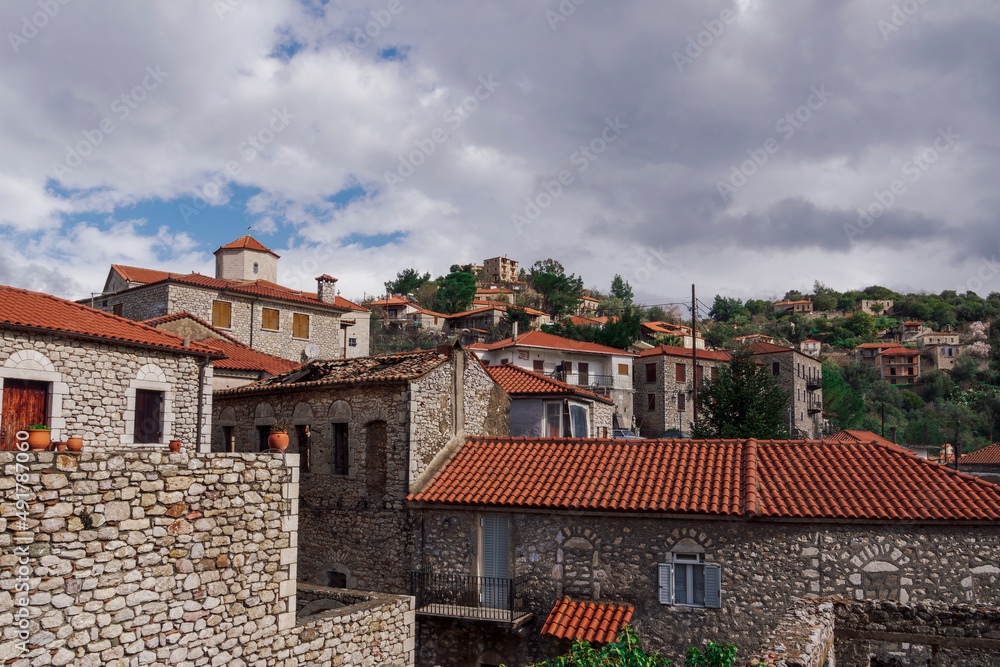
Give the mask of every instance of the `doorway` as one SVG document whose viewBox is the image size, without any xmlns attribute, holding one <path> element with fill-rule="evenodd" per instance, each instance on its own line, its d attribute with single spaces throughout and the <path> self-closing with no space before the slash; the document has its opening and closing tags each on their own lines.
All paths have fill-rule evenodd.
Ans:
<svg viewBox="0 0 1000 667">
<path fill-rule="evenodd" d="M 6 378 L 3 382 L 2 415 L 0 413 L 0 451 L 12 451 L 17 449 L 16 433 L 23 430 L 28 426 L 37 424 L 48 425 L 50 383 L 44 382 L 12 379 Z"/>
</svg>

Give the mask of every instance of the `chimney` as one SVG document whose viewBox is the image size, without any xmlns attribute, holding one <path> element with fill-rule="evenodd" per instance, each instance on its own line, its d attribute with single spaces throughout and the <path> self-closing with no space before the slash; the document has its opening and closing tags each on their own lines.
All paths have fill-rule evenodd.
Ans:
<svg viewBox="0 0 1000 667">
<path fill-rule="evenodd" d="M 518 323 L 519 322 L 515 321 L 512 326 L 513 326 L 512 331 L 512 342 L 515 343 L 517 342 L 518 332 Z"/>
<path fill-rule="evenodd" d="M 316 277 L 317 283 L 317 297 L 320 302 L 325 303 L 332 304 L 336 302 L 336 293 L 335 284 L 338 280 L 326 274 Z"/>
</svg>

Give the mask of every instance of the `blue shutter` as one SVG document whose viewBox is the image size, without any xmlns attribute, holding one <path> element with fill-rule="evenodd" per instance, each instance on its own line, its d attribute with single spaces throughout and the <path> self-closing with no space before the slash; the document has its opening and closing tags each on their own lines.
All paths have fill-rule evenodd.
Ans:
<svg viewBox="0 0 1000 667">
<path fill-rule="evenodd" d="M 673 604 L 673 568 L 672 564 L 659 563 L 658 566 L 658 598 L 660 604 L 669 605 Z"/>
<path fill-rule="evenodd" d="M 705 606 L 709 608 L 721 608 L 721 567 L 717 565 L 704 565 L 705 596 Z"/>
<path fill-rule="evenodd" d="M 486 577 L 496 577 L 496 517 L 494 516 L 485 516 L 481 518 L 482 534 L 481 576 Z"/>
</svg>

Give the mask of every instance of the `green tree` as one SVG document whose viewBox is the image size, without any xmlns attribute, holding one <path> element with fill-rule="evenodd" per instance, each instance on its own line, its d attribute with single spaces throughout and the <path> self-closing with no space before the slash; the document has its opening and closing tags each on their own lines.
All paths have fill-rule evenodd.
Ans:
<svg viewBox="0 0 1000 667">
<path fill-rule="evenodd" d="M 733 667 L 735 664 L 737 650 L 735 646 L 729 645 L 723 645 L 712 642 L 708 642 L 703 651 L 695 647 L 689 647 L 686 652 L 685 659 L 685 667 Z"/>
<path fill-rule="evenodd" d="M 876 332 L 876 323 L 874 317 L 867 313 L 862 311 L 857 311 L 847 318 L 844 325 L 847 330 L 862 338 L 873 338 Z"/>
<path fill-rule="evenodd" d="M 582 294 L 583 286 L 583 279 L 572 274 L 568 276 L 561 274 L 546 272 L 535 276 L 533 283 L 535 289 L 543 296 L 543 309 L 556 319 L 568 314 L 572 314 L 576 309 Z"/>
<path fill-rule="evenodd" d="M 598 309 L 600 315 L 613 316 L 620 316 L 624 310 L 626 304 L 619 298 L 615 296 L 608 296 L 600 299 Z"/>
<path fill-rule="evenodd" d="M 657 305 L 653 305 L 645 312 L 645 321 L 657 322 L 664 321 L 671 322 L 670 315 L 663 308 Z"/>
<path fill-rule="evenodd" d="M 595 335 L 593 342 L 622 350 L 627 350 L 640 336 L 640 316 L 630 307 L 626 307 L 618 321 L 608 321 Z"/>
<path fill-rule="evenodd" d="M 612 280 L 610 292 L 612 296 L 621 300 L 624 305 L 631 305 L 634 296 L 632 288 L 628 282 L 623 280 L 621 276 L 616 274 Z"/>
<path fill-rule="evenodd" d="M 619 633 L 616 640 L 598 648 L 593 646 L 586 640 L 576 640 L 566 655 L 536 664 L 532 667 L 670 667 L 670 660 L 655 652 L 647 653 L 640 647 L 638 639 L 634 631 L 629 625 L 625 625 Z M 721 665 L 717 667 L 729 667 Z"/>
<path fill-rule="evenodd" d="M 439 288 L 435 296 L 436 310 L 448 314 L 462 312 L 469 309 L 476 293 L 476 282 L 473 273 L 453 264 L 451 273 L 438 280 Z"/>
<path fill-rule="evenodd" d="M 748 312 L 752 315 L 765 315 L 771 312 L 773 304 L 767 301 L 751 299 L 746 302 L 745 307 Z"/>
<path fill-rule="evenodd" d="M 693 438 L 739 438 L 788 439 L 788 430 L 786 416 L 789 394 L 779 386 L 777 378 L 773 376 L 769 365 L 757 363 L 748 347 L 734 349 L 729 363 L 719 367 L 718 377 L 699 393 L 698 419 L 693 429 Z"/>
<path fill-rule="evenodd" d="M 407 268 L 397 274 L 397 279 L 383 283 L 388 295 L 397 294 L 406 295 L 414 292 L 424 284 L 430 282 L 431 278 L 430 272 L 421 276 L 414 268 Z"/>
<path fill-rule="evenodd" d="M 744 307 L 742 301 L 737 298 L 728 298 L 720 295 L 716 295 L 713 305 L 709 313 L 710 317 L 719 322 L 727 322 L 740 315 L 749 313 Z"/>
</svg>

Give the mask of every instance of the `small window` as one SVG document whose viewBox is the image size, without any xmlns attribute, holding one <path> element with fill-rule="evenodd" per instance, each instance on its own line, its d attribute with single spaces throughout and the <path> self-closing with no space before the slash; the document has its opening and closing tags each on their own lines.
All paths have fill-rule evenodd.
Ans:
<svg viewBox="0 0 1000 667">
<path fill-rule="evenodd" d="M 227 329 L 231 328 L 231 303 L 222 301 L 213 301 L 212 325 L 217 327 Z"/>
<path fill-rule="evenodd" d="M 258 274 L 259 270 L 259 266 L 258 262 L 254 262 L 253 265 L 253 272 L 254 274 Z"/>
<path fill-rule="evenodd" d="M 629 371 L 628 364 L 618 364 L 618 374 L 624 376 L 629 375 Z"/>
<path fill-rule="evenodd" d="M 645 367 L 646 377 L 646 383 L 652 383 L 656 381 L 656 363 L 647 363 Z"/>
<path fill-rule="evenodd" d="M 545 406 L 545 431 L 546 437 L 553 438 L 560 438 L 562 433 L 561 431 L 562 421 L 561 423 L 562 407 L 560 403 L 547 403 Z"/>
<path fill-rule="evenodd" d="M 677 363 L 675 366 L 675 380 L 678 382 L 684 382 L 686 379 L 686 369 L 685 365 L 681 363 Z"/>
<path fill-rule="evenodd" d="M 279 330 L 280 314 L 279 310 L 268 308 L 262 308 L 262 329 L 275 331 Z"/>
<path fill-rule="evenodd" d="M 300 424 L 295 426 L 296 437 L 298 449 L 300 468 L 300 472 L 310 472 L 311 460 L 310 433 L 310 429 L 309 425 Z"/>
<path fill-rule="evenodd" d="M 651 393 L 647 395 L 647 411 L 655 410 L 656 404 L 655 394 Z"/>
<path fill-rule="evenodd" d="M 533 371 L 539 373 L 544 372 L 544 360 L 533 360 Z"/>
<path fill-rule="evenodd" d="M 348 339 L 348 343 L 349 347 L 357 347 L 357 340 L 355 337 L 351 337 Z"/>
<path fill-rule="evenodd" d="M 332 440 L 332 473 L 335 475 L 349 475 L 349 456 L 348 423 L 335 423 L 331 424 Z"/>
<path fill-rule="evenodd" d="M 589 437 L 589 424 L 588 411 L 585 406 L 572 404 L 569 407 L 570 415 L 570 419 L 572 430 L 572 437 L 579 438 L 585 438 Z"/>
<path fill-rule="evenodd" d="M 673 563 L 662 563 L 658 565 L 658 574 L 659 604 L 714 608 L 721 608 L 721 566 L 704 564 L 704 554 L 696 553 L 673 553 Z"/>
<path fill-rule="evenodd" d="M 780 375 L 780 364 L 777 362 L 773 362 L 772 365 L 772 375 L 776 376 Z"/>
<path fill-rule="evenodd" d="M 686 398 L 685 394 L 677 394 L 677 406 L 679 412 L 684 412 L 686 407 Z"/>
<path fill-rule="evenodd" d="M 223 442 L 223 452 L 236 452 L 235 446 L 234 431 L 233 426 L 222 426 Z"/>
<path fill-rule="evenodd" d="M 112 314 L 121 317 L 123 316 L 123 304 L 119 303 L 112 306 Z"/>
<path fill-rule="evenodd" d="M 309 329 L 309 316 L 304 314 L 299 314 L 297 313 L 293 315 L 293 338 L 304 339 L 308 339 L 310 334 Z"/>
<path fill-rule="evenodd" d="M 271 431 L 271 425 L 257 425 L 258 441 L 258 447 L 260 452 L 267 452 L 270 447 L 268 442 Z"/>
<path fill-rule="evenodd" d="M 508 364 L 510 360 L 508 358 L 504 358 L 500 360 L 501 365 L 502 364 Z"/>
<path fill-rule="evenodd" d="M 160 443 L 162 439 L 163 405 L 164 392 L 137 389 L 135 399 L 134 443 L 141 444 Z"/>
</svg>

